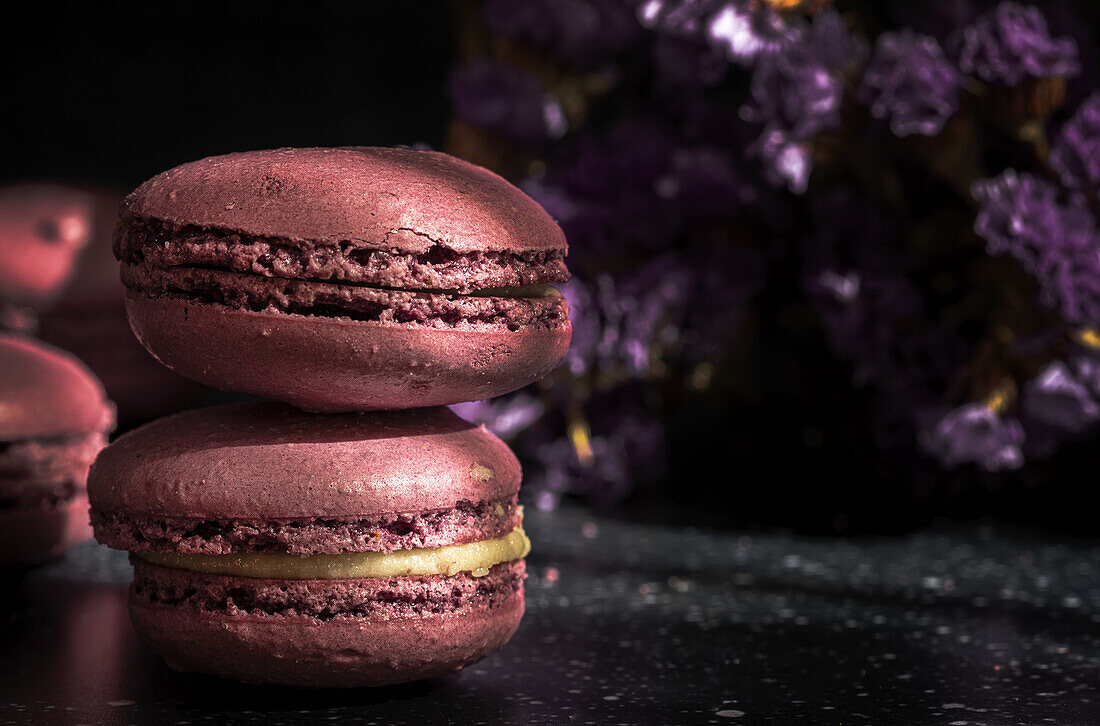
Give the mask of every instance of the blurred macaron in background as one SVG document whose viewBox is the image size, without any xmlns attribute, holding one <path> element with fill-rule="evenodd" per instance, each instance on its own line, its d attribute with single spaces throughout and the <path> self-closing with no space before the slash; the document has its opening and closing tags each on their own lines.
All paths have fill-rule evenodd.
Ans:
<svg viewBox="0 0 1100 726">
<path fill-rule="evenodd" d="M 36 326 L 38 314 L 52 303 L 71 276 L 77 257 L 88 241 L 93 223 L 92 198 L 77 188 L 45 183 L 11 184 L 0 188 L 0 328 L 31 332 Z"/>
<path fill-rule="evenodd" d="M 109 397 L 117 405 L 120 428 L 125 429 L 171 412 L 205 403 L 213 392 L 208 388 L 180 376 L 158 363 L 140 344 L 130 329 L 124 306 L 125 290 L 120 280 L 118 264 L 112 253 L 112 237 L 118 225 L 118 210 L 125 193 L 109 187 L 92 187 L 85 193 L 89 203 L 91 224 L 88 243 L 76 259 L 73 273 L 55 303 L 39 318 L 39 334 L 42 339 L 77 355 L 101 380 Z"/>
<path fill-rule="evenodd" d="M 91 538 L 86 483 L 89 467 L 115 426 L 114 409 L 94 375 L 75 357 L 23 334 L 0 333 L 0 449 L 0 564 L 32 565 L 58 558 L 70 547 Z"/>
</svg>

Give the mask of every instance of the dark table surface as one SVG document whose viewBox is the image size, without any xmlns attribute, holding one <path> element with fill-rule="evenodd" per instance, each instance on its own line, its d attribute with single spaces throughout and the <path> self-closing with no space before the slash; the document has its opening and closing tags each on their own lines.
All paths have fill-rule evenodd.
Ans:
<svg viewBox="0 0 1100 726">
<path fill-rule="evenodd" d="M 570 509 L 548 514 L 528 511 L 528 528 L 536 547 L 529 560 L 528 613 L 515 638 L 499 653 L 455 676 L 400 687 L 334 692 L 312 692 L 249 686 L 171 672 L 135 639 L 124 608 L 129 569 L 125 555 L 88 543 L 62 561 L 9 581 L 2 599 L 4 631 L 0 649 L 0 723 L 116 724 L 299 723 L 412 724 L 680 724 L 707 723 L 849 724 L 1100 724 L 1100 544 L 1008 535 L 989 527 L 945 527 L 902 537 L 841 540 L 755 533 L 747 534 L 621 523 Z"/>
</svg>

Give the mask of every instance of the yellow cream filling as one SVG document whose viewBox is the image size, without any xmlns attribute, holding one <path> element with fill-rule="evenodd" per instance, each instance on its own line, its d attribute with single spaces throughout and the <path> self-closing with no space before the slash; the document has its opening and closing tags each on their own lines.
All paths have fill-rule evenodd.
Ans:
<svg viewBox="0 0 1100 726">
<path fill-rule="evenodd" d="M 563 297 L 559 290 L 551 285 L 543 284 L 535 284 L 519 286 L 486 288 L 476 290 L 468 295 L 472 297 L 496 297 L 519 298 L 559 298 Z"/>
<path fill-rule="evenodd" d="M 426 575 L 452 575 L 468 571 L 475 577 L 487 575 L 490 568 L 497 564 L 523 558 L 530 552 L 530 542 L 521 527 L 517 527 L 508 534 L 495 539 L 431 548 L 399 550 L 390 553 L 370 552 L 302 556 L 278 553 L 207 555 L 145 552 L 132 554 L 137 558 L 160 566 L 197 572 L 238 577 L 272 579 L 352 579 Z"/>
</svg>

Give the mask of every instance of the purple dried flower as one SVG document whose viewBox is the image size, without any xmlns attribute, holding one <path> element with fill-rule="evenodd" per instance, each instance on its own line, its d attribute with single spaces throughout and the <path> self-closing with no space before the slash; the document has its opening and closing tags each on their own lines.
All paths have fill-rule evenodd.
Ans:
<svg viewBox="0 0 1100 726">
<path fill-rule="evenodd" d="M 847 22 L 841 14 L 833 8 L 828 8 L 816 14 L 810 24 L 801 32 L 798 45 L 803 57 L 815 59 L 831 71 L 838 72 L 866 56 L 868 48 L 865 40 L 852 34 Z"/>
<path fill-rule="evenodd" d="M 872 115 L 880 119 L 887 119 L 894 134 L 903 137 L 914 133 L 929 136 L 938 135 L 946 122 L 957 110 L 962 79 L 934 39 L 905 30 L 899 33 L 885 33 L 877 39 L 873 55 L 866 66 L 856 98 L 870 107 Z"/>
<path fill-rule="evenodd" d="M 811 166 L 810 141 L 821 130 L 834 127 L 840 122 L 839 112 L 843 87 L 822 63 L 802 62 L 797 58 L 782 55 L 762 61 L 753 75 L 750 100 L 742 109 L 742 115 L 746 120 L 764 124 L 762 134 L 748 149 L 749 154 L 762 158 L 770 180 L 774 183 L 784 183 L 795 193 L 805 192 Z"/>
<path fill-rule="evenodd" d="M 823 293 L 838 305 L 845 306 L 849 305 L 857 300 L 860 294 L 862 285 L 861 276 L 857 271 L 849 271 L 845 273 L 841 273 L 834 270 L 826 269 L 814 277 L 811 289 L 816 289 Z"/>
<path fill-rule="evenodd" d="M 983 81 L 1014 87 L 1026 78 L 1047 78 L 1076 75 L 1080 69 L 1075 41 L 1071 38 L 1054 39 L 1050 37 L 1046 21 L 1039 9 L 1006 0 L 964 29 L 956 44 L 958 64 L 962 71 Z"/>
<path fill-rule="evenodd" d="M 535 459 L 541 464 L 531 478 L 530 487 L 537 492 L 536 501 L 540 509 L 554 509 L 561 495 L 570 494 L 582 495 L 597 506 L 608 506 L 623 501 L 638 485 L 658 481 L 665 471 L 665 444 L 663 427 L 658 419 L 638 407 L 639 391 L 627 390 L 595 398 L 586 407 L 591 427 L 586 443 L 587 450 L 578 453 L 577 442 L 567 437 L 558 437 L 532 446 Z"/>
<path fill-rule="evenodd" d="M 833 10 L 818 14 L 805 36 L 805 41 L 788 47 L 781 54 L 761 59 L 753 75 L 749 101 L 740 109 L 743 119 L 764 125 L 761 135 L 748 149 L 749 154 L 763 159 L 768 179 L 774 183 L 785 183 L 792 192 L 801 193 L 805 191 L 811 167 L 811 141 L 821 131 L 839 125 L 843 86 L 837 74 L 847 61 L 860 51 L 860 45 L 850 38 L 843 20 Z"/>
<path fill-rule="evenodd" d="M 786 185 L 792 193 L 801 194 L 806 191 L 812 166 L 812 149 L 810 141 L 796 141 L 791 139 L 788 134 L 776 129 L 766 129 L 758 139 L 747 148 L 749 155 L 759 157 L 764 166 L 766 179 L 773 185 L 778 186 Z"/>
<path fill-rule="evenodd" d="M 1095 93 L 1081 104 L 1073 116 L 1062 127 L 1053 145 L 1050 155 L 1050 164 L 1058 173 L 1063 183 L 1070 189 L 1096 188 L 1100 183 L 1100 93 Z"/>
<path fill-rule="evenodd" d="M 742 109 L 742 116 L 747 120 L 764 124 L 768 129 L 779 132 L 791 140 L 804 141 L 810 139 L 820 131 L 833 126 L 839 121 L 839 110 L 842 93 L 841 83 L 831 74 L 832 68 L 823 59 L 815 56 L 810 46 L 800 46 L 782 55 L 763 60 L 753 74 L 749 101 Z"/>
<path fill-rule="evenodd" d="M 729 59 L 742 65 L 748 65 L 762 58 L 777 55 L 787 47 L 799 41 L 802 34 L 800 29 L 787 23 L 765 3 L 756 3 L 744 1 L 724 2 L 706 21 L 706 36 L 710 43 L 723 50 Z"/>
<path fill-rule="evenodd" d="M 1018 421 L 1004 418 L 984 404 L 971 403 L 952 410 L 945 415 L 929 430 L 922 431 L 919 437 L 920 444 L 945 467 L 953 468 L 963 464 L 973 463 L 989 471 L 1019 468 L 1023 462 L 1021 447 L 1025 438 L 1024 432 Z"/>
<path fill-rule="evenodd" d="M 986 241 L 991 254 L 1009 254 L 1018 259 L 1039 282 L 1043 303 L 1059 311 L 1064 320 L 1075 325 L 1087 326 L 1100 321 L 1100 244 L 1094 219 L 1088 210 L 1078 204 L 1060 205 L 1057 200 L 1057 189 L 1051 184 L 1028 174 L 1016 174 L 1011 168 L 999 177 L 975 183 L 972 194 L 983 205 L 975 221 L 975 232 Z"/>
<path fill-rule="evenodd" d="M 682 37 L 700 37 L 706 28 L 709 18 L 727 4 L 727 0 L 646 0 L 638 5 L 637 18 L 642 27 L 661 33 Z M 733 4 L 748 4 L 742 1 Z"/>
<path fill-rule="evenodd" d="M 1057 189 L 1051 184 L 1029 173 L 1018 174 L 1010 168 L 1000 176 L 975 183 L 971 193 L 982 205 L 975 222 L 975 232 L 988 243 L 989 252 L 995 255 L 1011 253 L 1031 268 L 1037 264 L 1043 250 L 1060 226 L 1061 211 L 1057 199 Z"/>
<path fill-rule="evenodd" d="M 572 268 L 582 270 L 591 262 L 593 268 L 601 268 L 609 254 L 637 253 L 637 247 L 654 248 L 665 247 L 681 228 L 681 210 L 660 195 L 658 188 L 669 173 L 675 138 L 663 125 L 643 120 L 630 120 L 617 125 L 607 133 L 582 132 L 558 149 L 550 164 L 551 172 L 536 185 L 527 184 L 537 199 L 567 210 L 567 216 L 556 215 L 573 247 L 571 253 Z"/>
<path fill-rule="evenodd" d="M 541 143 L 561 137 L 567 131 L 567 122 L 560 104 L 556 98 L 548 92 L 539 80 L 517 69 L 489 60 L 479 60 L 454 71 L 450 79 L 449 94 L 456 116 L 474 126 L 505 135 L 524 143 Z"/>
<path fill-rule="evenodd" d="M 528 42 L 549 50 L 566 61 L 585 63 L 609 57 L 628 47 L 640 36 L 641 30 L 636 18 L 636 0 L 491 0 L 487 0 L 482 9 L 482 16 L 486 25 L 494 35 Z"/>
<path fill-rule="evenodd" d="M 1040 281 L 1043 303 L 1058 310 L 1064 320 L 1076 326 L 1091 326 L 1100 321 L 1100 241 L 1093 216 L 1085 207 L 1074 204 L 1063 208 L 1055 243 L 1039 261 L 1035 274 Z"/>
<path fill-rule="evenodd" d="M 1100 407 L 1090 394 L 1086 385 L 1076 378 L 1068 366 L 1063 361 L 1054 361 L 1046 366 L 1038 375 L 1025 385 L 1022 400 L 1023 411 L 1026 415 L 1046 425 L 1076 433 L 1082 431 L 1100 418 Z"/>
<path fill-rule="evenodd" d="M 600 273 L 590 287 L 577 278 L 560 287 L 570 306 L 574 334 L 563 364 L 575 377 L 594 369 L 623 380 L 648 378 L 652 372 L 653 354 L 681 344 L 689 294 L 694 288 L 694 272 L 685 265 L 678 254 L 671 252 L 649 261 L 617 279 L 606 273 Z"/>
<path fill-rule="evenodd" d="M 1095 398 L 1100 398 L 1100 361 L 1093 352 L 1075 354 L 1070 360 L 1071 367 L 1077 380 L 1081 381 L 1092 393 Z"/>
<path fill-rule="evenodd" d="M 525 391 L 520 391 L 513 394 L 495 399 L 455 404 L 450 407 L 460 417 L 472 423 L 484 425 L 496 435 L 506 439 L 514 437 L 537 421 L 544 414 L 545 406 L 541 401 Z"/>
<path fill-rule="evenodd" d="M 590 289 L 575 274 L 569 283 L 557 286 L 569 304 L 571 324 L 573 329 L 569 347 L 562 364 L 574 377 L 581 377 L 594 365 L 597 347 L 601 336 L 601 324 L 600 313 Z"/>
<path fill-rule="evenodd" d="M 824 326 L 829 344 L 834 354 L 843 359 L 854 361 L 857 365 L 852 379 L 856 386 L 864 385 L 868 378 L 867 363 L 879 355 L 868 356 L 863 354 L 881 342 L 879 335 L 867 335 L 873 326 L 879 333 L 883 328 L 877 324 L 873 298 L 864 287 L 862 274 L 857 270 L 826 269 L 810 276 L 806 286 L 808 294 L 815 303 Z"/>
<path fill-rule="evenodd" d="M 677 345 L 680 341 L 689 292 L 693 287 L 693 273 L 675 253 L 667 253 L 647 262 L 620 280 L 615 286 L 613 293 L 604 299 L 602 306 L 608 323 L 617 328 L 616 357 L 630 376 L 647 377 L 652 371 L 651 353 Z"/>
</svg>

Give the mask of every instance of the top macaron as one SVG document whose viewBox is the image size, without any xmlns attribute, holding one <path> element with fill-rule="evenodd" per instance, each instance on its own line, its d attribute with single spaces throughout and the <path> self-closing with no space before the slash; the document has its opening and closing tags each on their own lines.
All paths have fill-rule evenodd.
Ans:
<svg viewBox="0 0 1100 726">
<path fill-rule="evenodd" d="M 565 354 L 571 331 L 566 302 L 550 285 L 569 280 L 564 261 L 568 246 L 559 227 L 535 201 L 494 173 L 441 153 L 406 149 L 356 147 L 256 151 L 212 157 L 183 165 L 148 180 L 124 201 L 114 251 L 121 262 L 131 325 L 145 346 L 166 365 L 182 374 L 213 386 L 285 401 L 307 410 L 328 412 L 422 407 L 476 400 L 506 393 L 545 376 Z"/>
</svg>

